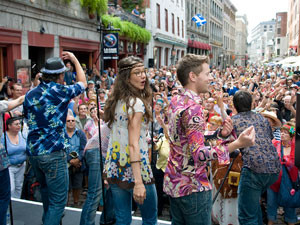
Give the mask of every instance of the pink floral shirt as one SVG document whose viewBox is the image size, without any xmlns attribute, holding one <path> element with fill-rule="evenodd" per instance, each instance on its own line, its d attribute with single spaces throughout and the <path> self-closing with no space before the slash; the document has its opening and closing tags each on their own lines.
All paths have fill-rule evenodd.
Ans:
<svg viewBox="0 0 300 225">
<path fill-rule="evenodd" d="M 220 140 L 216 140 L 207 144 L 204 135 L 206 124 L 201 103 L 201 99 L 197 94 L 190 90 L 186 89 L 184 93 L 176 96 L 172 98 L 169 108 L 169 115 L 170 153 L 164 179 L 164 192 L 174 198 L 189 195 L 195 192 L 207 191 L 213 189 L 208 179 L 207 168 L 207 162 L 214 159 L 218 159 L 220 164 L 228 164 L 230 161 L 228 149 L 226 145 L 222 145 Z"/>
</svg>

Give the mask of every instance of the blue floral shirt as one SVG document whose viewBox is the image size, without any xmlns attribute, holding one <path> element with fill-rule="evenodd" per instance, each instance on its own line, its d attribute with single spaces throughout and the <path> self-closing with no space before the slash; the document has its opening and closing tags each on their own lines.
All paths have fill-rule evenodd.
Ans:
<svg viewBox="0 0 300 225">
<path fill-rule="evenodd" d="M 233 125 L 238 137 L 246 128 L 247 128 L 253 125 L 256 133 L 255 138 L 255 143 L 253 146 L 241 149 L 242 156 L 243 162 L 243 167 L 248 168 L 257 173 L 262 173 L 266 174 L 275 173 L 280 173 L 281 167 L 277 151 L 272 142 L 273 136 L 272 130 L 268 120 L 261 115 L 251 111 L 247 112 L 242 112 L 232 117 Z"/>
<path fill-rule="evenodd" d="M 66 86 L 53 82 L 46 83 L 41 81 L 40 85 L 33 89 L 27 93 L 23 104 L 24 110 L 24 116 L 27 121 L 29 129 L 26 152 L 29 156 L 33 156 L 49 154 L 55 151 L 66 150 L 68 146 L 68 140 L 64 131 L 69 101 L 73 98 L 83 93 L 85 89 L 83 83 L 79 82 L 74 85 Z"/>
</svg>

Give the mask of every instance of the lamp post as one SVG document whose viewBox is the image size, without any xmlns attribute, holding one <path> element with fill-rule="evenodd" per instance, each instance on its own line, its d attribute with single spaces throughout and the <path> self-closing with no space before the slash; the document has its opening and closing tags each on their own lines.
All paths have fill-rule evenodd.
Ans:
<svg viewBox="0 0 300 225">
<path fill-rule="evenodd" d="M 192 47 L 191 48 L 192 52 L 190 53 L 194 53 L 194 46 L 193 48 L 194 44 L 193 46 L 195 38 L 194 34 L 191 34 Z"/>
</svg>

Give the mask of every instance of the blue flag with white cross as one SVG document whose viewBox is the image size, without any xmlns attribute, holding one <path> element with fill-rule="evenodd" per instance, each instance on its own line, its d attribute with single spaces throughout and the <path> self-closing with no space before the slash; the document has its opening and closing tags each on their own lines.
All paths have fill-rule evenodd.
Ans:
<svg viewBox="0 0 300 225">
<path fill-rule="evenodd" d="M 192 22 L 193 20 L 196 24 L 198 28 L 199 27 L 207 23 L 206 19 L 204 17 L 203 18 L 201 14 L 197 14 L 193 17 L 192 18 Z"/>
</svg>

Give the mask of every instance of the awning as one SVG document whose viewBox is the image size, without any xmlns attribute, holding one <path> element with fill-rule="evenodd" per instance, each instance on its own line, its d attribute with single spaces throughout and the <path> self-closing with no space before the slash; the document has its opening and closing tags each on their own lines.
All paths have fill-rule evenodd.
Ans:
<svg viewBox="0 0 300 225">
<path fill-rule="evenodd" d="M 157 41 L 168 44 L 177 46 L 185 48 L 187 47 L 186 44 L 180 42 L 176 42 L 176 41 L 163 38 L 159 37 L 157 37 L 153 38 Z"/>
<path fill-rule="evenodd" d="M 211 46 L 209 44 L 200 42 L 198 41 L 190 40 L 189 38 L 188 43 L 188 47 L 196 48 L 201 49 L 207 50 L 211 50 Z"/>
</svg>

